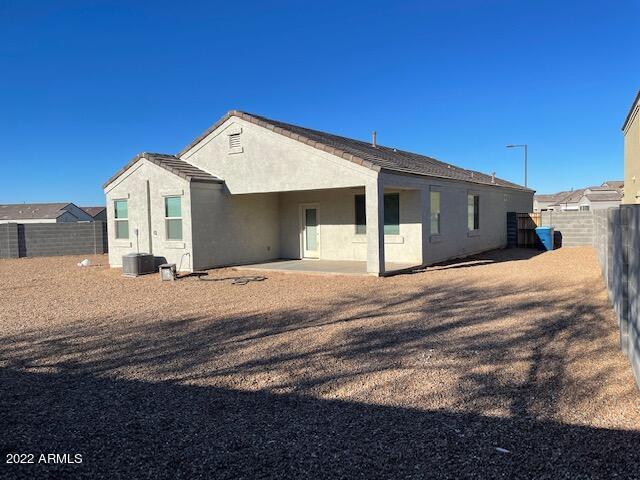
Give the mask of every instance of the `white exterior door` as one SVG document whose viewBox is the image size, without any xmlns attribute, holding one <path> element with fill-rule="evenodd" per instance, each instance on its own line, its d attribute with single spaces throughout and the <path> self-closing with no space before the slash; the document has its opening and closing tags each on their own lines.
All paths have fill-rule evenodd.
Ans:
<svg viewBox="0 0 640 480">
<path fill-rule="evenodd" d="M 302 206 L 302 248 L 303 258 L 319 258 L 320 237 L 318 215 L 318 210 L 317 206 Z"/>
</svg>

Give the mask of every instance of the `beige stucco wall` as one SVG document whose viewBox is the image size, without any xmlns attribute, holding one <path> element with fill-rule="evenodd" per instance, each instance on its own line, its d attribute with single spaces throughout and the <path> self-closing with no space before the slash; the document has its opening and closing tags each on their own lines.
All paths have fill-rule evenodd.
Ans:
<svg viewBox="0 0 640 480">
<path fill-rule="evenodd" d="M 596 201 L 594 202 L 590 200 L 585 196 L 583 196 L 578 203 L 578 211 L 583 206 L 589 206 L 589 210 L 598 210 L 611 208 L 620 206 L 621 201 Z"/>
<path fill-rule="evenodd" d="M 301 205 L 306 204 L 316 204 L 318 208 L 320 231 L 319 255 L 322 260 L 352 260 L 365 261 L 367 257 L 367 235 L 357 235 L 355 231 L 355 195 L 366 193 L 364 187 L 356 188 L 283 193 L 280 196 L 280 237 L 281 255 L 285 258 L 301 258 L 301 234 L 302 222 Z M 400 235 L 385 235 L 386 262 L 421 264 L 421 232 L 420 191 L 410 190 L 386 189 L 385 193 L 399 192 L 400 196 Z"/>
<path fill-rule="evenodd" d="M 198 144 L 185 153 L 182 158 L 223 179 L 231 194 L 263 192 L 280 192 L 279 209 L 280 231 L 279 235 L 280 257 L 298 258 L 300 254 L 300 203 L 318 203 L 320 208 L 320 227 L 321 257 L 326 259 L 363 260 L 367 258 L 366 238 L 355 235 L 353 196 L 375 181 L 378 173 L 237 118 L 233 116 Z M 533 209 L 533 194 L 517 190 L 423 177 L 410 177 L 384 173 L 385 192 L 401 187 L 400 236 L 386 238 L 385 244 L 386 262 L 421 263 L 423 247 L 425 251 L 425 260 L 431 263 L 506 245 L 506 212 L 510 210 L 527 212 Z M 421 225 L 423 216 L 429 221 L 428 190 L 432 188 L 442 188 L 442 211 L 443 233 L 438 237 L 431 238 Z M 467 194 L 471 190 L 481 195 L 481 229 L 471 235 L 467 231 Z M 241 149 L 229 148 L 229 134 L 240 133 Z"/>
<path fill-rule="evenodd" d="M 534 198 L 533 206 L 533 210 L 534 212 L 538 212 L 544 209 L 548 209 L 550 205 L 551 205 L 556 202 L 554 201 L 544 201 L 538 200 Z M 552 207 L 550 208 L 554 208 L 556 207 Z"/>
<path fill-rule="evenodd" d="M 153 253 L 156 257 L 164 257 L 168 262 L 173 263 L 187 271 L 192 269 L 192 247 L 191 208 L 189 182 L 145 160 L 141 159 L 106 188 L 109 249 L 109 262 L 111 266 L 122 266 L 122 255 L 137 252 Z M 182 195 L 183 241 L 170 241 L 166 239 L 164 216 L 164 198 L 168 195 Z M 114 203 L 115 199 L 127 199 L 129 216 L 129 240 L 115 239 L 114 216 Z M 136 243 L 135 229 L 139 229 Z M 149 186 L 149 197 L 147 197 L 147 181 Z"/>
<path fill-rule="evenodd" d="M 201 142 L 183 155 L 181 158 L 212 174 L 224 179 L 226 187 L 233 194 L 278 192 L 351 187 L 364 185 L 365 179 L 376 179 L 377 172 L 322 151 L 243 120 L 232 117 Z M 229 149 L 229 133 L 240 133 L 241 151 Z"/>
<path fill-rule="evenodd" d="M 136 251 L 134 231 L 138 227 L 140 251 L 148 251 L 188 270 L 263 261 L 278 258 L 299 258 L 301 254 L 301 204 L 316 203 L 319 209 L 320 235 L 320 259 L 370 261 L 377 256 L 375 237 L 376 226 L 367 225 L 368 236 L 355 234 L 355 195 L 366 191 L 375 194 L 383 184 L 384 192 L 400 192 L 400 235 L 384 237 L 385 262 L 429 264 L 506 245 L 506 213 L 510 211 L 529 212 L 533 206 L 533 194 L 512 189 L 420 176 L 410 176 L 374 171 L 233 117 L 181 158 L 225 180 L 224 184 L 192 184 L 143 159 L 106 188 L 109 229 L 110 265 L 120 266 L 122 254 Z M 183 193 L 183 242 L 168 242 L 164 237 L 164 195 Z M 114 240 L 113 201 L 119 198 L 129 198 L 130 240 Z M 434 188 L 441 192 L 441 235 L 431 236 L 429 216 L 429 193 Z M 467 193 L 480 194 L 480 229 L 472 233 L 467 232 Z M 230 150 L 228 133 L 241 133 L 241 147 Z M 367 216 L 373 218 L 377 212 L 370 196 L 367 201 Z M 147 207 L 147 181 L 151 204 L 151 211 Z"/>
<path fill-rule="evenodd" d="M 628 204 L 640 203 L 640 111 L 639 113 L 640 103 L 636 103 L 631 114 L 630 120 L 626 126 L 624 133 L 624 196 L 623 203 Z"/>
<path fill-rule="evenodd" d="M 193 232 L 194 270 L 221 266 L 254 263 L 279 258 L 280 254 L 279 215 L 278 193 L 266 194 L 236 195 L 229 194 L 223 185 L 201 184 L 193 183 L 191 190 L 191 199 Z"/>
<path fill-rule="evenodd" d="M 424 192 L 424 208 L 423 245 L 423 263 L 428 265 L 446 260 L 466 256 L 491 249 L 505 247 L 507 243 L 506 232 L 506 213 L 510 211 L 523 212 L 531 212 L 533 207 L 533 193 L 498 187 L 441 179 L 383 173 L 383 182 L 390 187 L 399 186 L 419 188 Z M 440 191 L 441 215 L 441 233 L 437 235 L 430 235 L 430 217 L 429 192 L 432 190 Z M 468 193 L 480 195 L 480 229 L 470 233 L 467 228 L 467 197 Z"/>
</svg>

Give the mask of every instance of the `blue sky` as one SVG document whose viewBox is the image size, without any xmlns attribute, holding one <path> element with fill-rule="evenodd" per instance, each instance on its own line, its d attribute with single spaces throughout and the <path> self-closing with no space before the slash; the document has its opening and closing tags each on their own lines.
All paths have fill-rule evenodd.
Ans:
<svg viewBox="0 0 640 480">
<path fill-rule="evenodd" d="M 639 1 L 458 0 L 409 2 L 271 2 L 57 1 L 0 0 L 0 202 L 72 201 L 81 205 L 105 203 L 101 184 L 139 151 L 177 152 L 230 109 L 239 109 L 276 119 L 365 140 L 375 128 L 379 143 L 434 156 L 445 161 L 523 183 L 522 153 L 503 147 L 510 142 L 530 144 L 529 186 L 543 193 L 623 178 L 621 124 L 640 84 L 640 65 L 636 60 Z"/>
</svg>

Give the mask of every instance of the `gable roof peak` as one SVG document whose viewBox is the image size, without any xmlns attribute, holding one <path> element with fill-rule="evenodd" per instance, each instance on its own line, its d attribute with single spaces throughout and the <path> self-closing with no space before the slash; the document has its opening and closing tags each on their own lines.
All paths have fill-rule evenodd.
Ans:
<svg viewBox="0 0 640 480">
<path fill-rule="evenodd" d="M 209 173 L 204 171 L 172 154 L 145 152 L 141 152 L 135 156 L 121 169 L 102 185 L 104 189 L 132 166 L 142 158 L 168 171 L 173 174 L 190 182 L 203 182 L 222 183 L 223 180 Z"/>
<path fill-rule="evenodd" d="M 230 118 L 234 116 L 320 150 L 324 151 L 375 171 L 386 170 L 393 173 L 427 176 L 463 181 L 478 184 L 503 187 L 532 192 L 532 190 L 511 182 L 480 172 L 459 167 L 443 162 L 431 157 L 378 144 L 374 147 L 369 141 L 363 141 L 266 118 L 262 116 L 237 110 L 230 110 L 229 112 L 181 151 L 177 156 L 181 157 L 197 145 Z"/>
</svg>

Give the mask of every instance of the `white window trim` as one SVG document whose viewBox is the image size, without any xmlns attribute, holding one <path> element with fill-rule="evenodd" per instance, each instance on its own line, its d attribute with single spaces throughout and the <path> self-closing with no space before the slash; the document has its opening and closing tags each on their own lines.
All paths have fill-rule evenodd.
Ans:
<svg viewBox="0 0 640 480">
<path fill-rule="evenodd" d="M 318 243 L 317 247 L 318 255 L 318 259 L 322 259 L 322 232 L 321 213 L 320 202 L 312 202 L 310 203 L 298 203 L 299 229 L 299 251 L 300 259 L 304 259 L 305 246 L 304 243 L 304 239 L 305 217 L 304 219 L 305 208 L 316 208 L 317 238 Z"/>
<path fill-rule="evenodd" d="M 442 233 L 442 192 L 440 188 L 431 187 L 429 191 L 429 221 L 430 241 L 434 242 L 434 240 L 437 241 L 441 237 Z M 431 230 L 432 212 L 431 193 L 438 193 L 440 206 L 438 213 L 438 232 L 434 234 Z"/>
<path fill-rule="evenodd" d="M 128 233 L 128 237 L 117 237 L 118 233 L 117 222 L 127 222 L 128 227 L 130 226 L 128 213 L 129 209 L 128 201 L 129 199 L 129 195 L 125 198 L 113 198 L 114 218 L 114 237 L 115 241 L 122 244 L 117 246 L 125 246 L 126 242 L 130 244 L 130 228 L 127 229 Z M 116 218 L 116 202 L 121 202 L 123 201 L 127 203 L 127 218 Z"/>
<path fill-rule="evenodd" d="M 475 190 L 467 190 L 467 203 L 466 201 L 467 208 L 467 236 L 472 237 L 479 236 L 481 228 L 480 227 L 480 198 L 481 196 L 479 191 Z M 479 220 L 477 229 L 469 229 L 468 218 L 468 196 L 477 196 L 479 200 L 478 201 L 478 218 Z"/>
<path fill-rule="evenodd" d="M 164 232 L 164 242 L 175 244 L 177 248 L 184 248 L 177 245 L 184 243 L 184 231 L 182 227 L 181 229 L 181 238 L 177 239 L 169 238 L 168 231 L 168 224 L 167 220 L 181 220 L 181 227 L 184 226 L 184 222 L 182 214 L 183 204 L 183 195 L 163 195 L 164 221 L 165 225 Z M 181 213 L 180 217 L 168 217 L 166 209 L 166 202 L 167 198 L 180 198 L 180 209 Z"/>
</svg>

